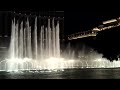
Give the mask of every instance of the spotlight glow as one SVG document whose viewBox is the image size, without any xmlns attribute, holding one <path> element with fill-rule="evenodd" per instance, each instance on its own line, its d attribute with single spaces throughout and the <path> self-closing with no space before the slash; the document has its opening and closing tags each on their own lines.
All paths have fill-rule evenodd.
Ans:
<svg viewBox="0 0 120 90">
<path fill-rule="evenodd" d="M 35 70 L 35 72 L 38 72 L 40 70 L 49 70 L 56 71 L 61 70 L 63 71 L 64 69 L 73 68 L 82 68 L 80 69 L 85 68 L 115 68 L 120 67 L 120 61 L 117 61 L 111 62 L 105 59 L 100 58 L 93 60 L 86 60 L 88 61 L 79 60 L 71 59 L 59 58 L 52 57 L 44 60 L 34 60 L 27 58 L 21 59 L 17 58 L 7 59 L 0 62 L 0 70 L 2 71 L 13 72 L 26 71 L 26 70 L 28 71 Z"/>
</svg>

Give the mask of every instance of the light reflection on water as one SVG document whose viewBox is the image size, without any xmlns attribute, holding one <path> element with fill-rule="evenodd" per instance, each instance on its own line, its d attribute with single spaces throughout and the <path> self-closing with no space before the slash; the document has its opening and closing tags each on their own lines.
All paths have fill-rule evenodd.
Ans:
<svg viewBox="0 0 120 90">
<path fill-rule="evenodd" d="M 62 70 L 53 70 L 49 71 L 51 70 L 37 71 L 32 71 L 16 72 L 0 72 L 0 79 L 120 79 L 120 68 L 116 68 L 112 69 L 114 68 L 104 69 L 106 68 L 102 69 L 92 69 L 88 68 L 90 69 L 67 69 L 60 71 Z"/>
</svg>

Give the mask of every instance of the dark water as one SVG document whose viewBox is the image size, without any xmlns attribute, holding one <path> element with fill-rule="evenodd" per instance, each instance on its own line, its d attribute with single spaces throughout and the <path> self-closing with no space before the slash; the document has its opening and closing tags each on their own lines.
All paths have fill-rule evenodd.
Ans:
<svg viewBox="0 0 120 90">
<path fill-rule="evenodd" d="M 19 72 L 0 72 L 0 79 L 120 79 L 120 69 L 118 68 L 116 69 L 67 69 L 63 71 L 50 71 L 52 72 L 45 71 L 33 72 L 35 71 L 30 72 L 26 71 L 27 72 L 21 72 L 23 73 Z"/>
</svg>

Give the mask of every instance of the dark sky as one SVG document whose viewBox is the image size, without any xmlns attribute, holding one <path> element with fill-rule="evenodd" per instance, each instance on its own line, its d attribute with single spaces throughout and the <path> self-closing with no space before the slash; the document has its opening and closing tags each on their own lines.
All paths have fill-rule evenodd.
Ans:
<svg viewBox="0 0 120 90">
<path fill-rule="evenodd" d="M 53 10 L 60 11 L 64 11 L 64 15 L 62 14 L 65 18 L 64 22 L 65 21 L 64 25 L 65 23 L 65 30 L 64 30 L 66 34 L 68 34 L 81 31 L 88 30 L 89 30 L 97 26 L 103 22 L 101 21 L 103 21 L 119 17 L 120 15 L 120 14 L 119 10 L 115 8 L 111 9 L 112 8 L 108 9 L 104 9 L 104 8 L 98 10 L 92 9 L 73 8 L 63 9 L 64 8 L 59 9 L 61 8 L 57 9 L 50 8 L 48 9 L 44 9 L 40 8 L 42 9 L 36 8 L 16 8 L 14 9 L 10 9 L 14 11 L 15 10 L 19 12 L 19 11 L 24 13 L 26 11 L 46 11 L 48 10 L 53 11 L 51 10 L 55 11 Z M 1 10 L 4 11 L 4 10 L 5 9 Z M 61 14 L 60 15 L 61 17 Z M 2 17 L 1 18 L 2 20 Z"/>
<path fill-rule="evenodd" d="M 72 33 L 82 31 L 91 29 L 97 26 L 103 22 L 103 21 L 116 18 L 120 16 L 120 12 L 117 11 L 117 9 L 109 10 L 102 10 L 104 11 L 100 10 L 101 11 L 97 10 L 99 11 L 92 10 L 88 10 L 76 9 L 78 10 L 74 10 L 70 11 L 70 10 L 65 12 L 65 29 L 68 29 L 66 33 Z"/>
</svg>

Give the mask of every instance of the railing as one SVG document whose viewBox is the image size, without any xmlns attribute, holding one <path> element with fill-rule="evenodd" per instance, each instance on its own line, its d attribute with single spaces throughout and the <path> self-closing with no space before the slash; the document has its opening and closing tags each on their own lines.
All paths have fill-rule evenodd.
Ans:
<svg viewBox="0 0 120 90">
<path fill-rule="evenodd" d="M 120 23 L 119 23 L 116 25 L 111 26 L 100 28 L 98 29 L 97 27 L 92 29 L 92 30 L 81 32 L 75 33 L 67 36 L 68 40 L 70 40 L 82 38 L 93 36 L 96 36 L 98 32 L 109 29 L 120 26 Z"/>
<path fill-rule="evenodd" d="M 92 36 L 96 36 L 97 34 L 97 33 L 92 31 L 90 32 L 81 32 L 70 35 L 68 35 L 68 40 L 71 40 L 81 38 Z"/>
</svg>

